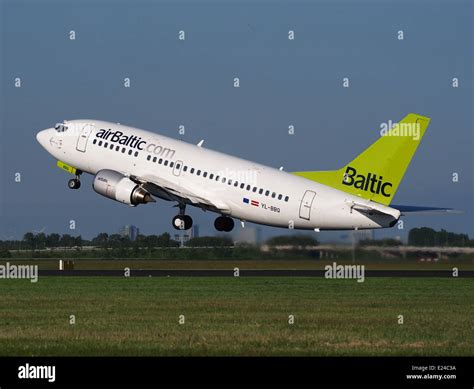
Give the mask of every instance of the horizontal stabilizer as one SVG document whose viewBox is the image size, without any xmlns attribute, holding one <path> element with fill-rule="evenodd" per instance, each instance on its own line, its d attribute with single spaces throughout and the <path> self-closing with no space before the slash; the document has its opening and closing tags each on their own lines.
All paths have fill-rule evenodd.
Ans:
<svg viewBox="0 0 474 389">
<path fill-rule="evenodd" d="M 431 213 L 435 214 L 440 213 L 452 213 L 457 214 L 462 213 L 458 210 L 451 208 L 428 207 L 416 206 L 395 205 L 391 205 L 391 208 L 395 208 L 401 212 L 401 215 L 421 213 L 425 214 L 427 213 Z"/>
</svg>

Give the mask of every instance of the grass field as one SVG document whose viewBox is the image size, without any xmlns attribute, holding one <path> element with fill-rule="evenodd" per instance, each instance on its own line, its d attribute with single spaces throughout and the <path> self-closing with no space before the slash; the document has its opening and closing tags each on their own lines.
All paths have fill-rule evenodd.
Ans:
<svg viewBox="0 0 474 389">
<path fill-rule="evenodd" d="M 216 277 L 212 278 L 193 277 L 189 278 L 41 277 L 36 284 L 23 280 L 0 280 L 0 355 L 302 355 L 474 355 L 474 282 L 470 279 L 418 278 L 370 278 L 361 283 L 351 280 L 330 280 L 319 278 Z M 288 323 L 288 315 L 296 316 L 293 326 Z M 75 315 L 76 325 L 69 324 L 70 315 Z M 185 324 L 178 324 L 179 315 L 184 315 Z M 404 315 L 404 324 L 398 324 L 398 315 Z"/>
</svg>

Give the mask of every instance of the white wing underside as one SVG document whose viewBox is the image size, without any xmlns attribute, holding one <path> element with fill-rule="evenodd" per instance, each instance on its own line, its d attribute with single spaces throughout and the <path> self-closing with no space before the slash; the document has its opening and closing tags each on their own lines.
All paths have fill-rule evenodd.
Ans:
<svg viewBox="0 0 474 389">
<path fill-rule="evenodd" d="M 229 206 L 203 187 L 195 185 L 189 182 L 184 185 L 178 185 L 170 181 L 154 175 L 146 175 L 138 177 L 130 177 L 130 178 L 143 184 L 144 187 L 153 195 L 167 199 L 186 203 L 206 209 L 220 212 L 225 214 L 230 212 Z"/>
</svg>

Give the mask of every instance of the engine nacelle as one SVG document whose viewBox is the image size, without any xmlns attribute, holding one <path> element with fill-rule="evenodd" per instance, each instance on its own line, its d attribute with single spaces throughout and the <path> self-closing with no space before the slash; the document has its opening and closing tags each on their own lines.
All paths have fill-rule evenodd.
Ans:
<svg viewBox="0 0 474 389">
<path fill-rule="evenodd" d="M 99 194 L 122 203 L 134 206 L 142 203 L 155 202 L 154 198 L 142 187 L 138 184 L 134 182 L 127 177 L 120 173 L 112 170 L 105 169 L 98 172 L 95 177 L 93 183 L 93 189 Z"/>
</svg>

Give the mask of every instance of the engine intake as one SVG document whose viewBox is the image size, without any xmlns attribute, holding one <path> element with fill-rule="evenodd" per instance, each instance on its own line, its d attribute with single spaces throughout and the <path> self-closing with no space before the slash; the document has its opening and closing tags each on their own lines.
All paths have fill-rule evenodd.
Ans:
<svg viewBox="0 0 474 389">
<path fill-rule="evenodd" d="M 134 182 L 127 177 L 120 173 L 112 170 L 105 169 L 98 172 L 95 177 L 93 183 L 93 189 L 99 194 L 116 201 L 134 206 L 150 202 L 155 202 L 155 199 L 140 185 Z"/>
</svg>

